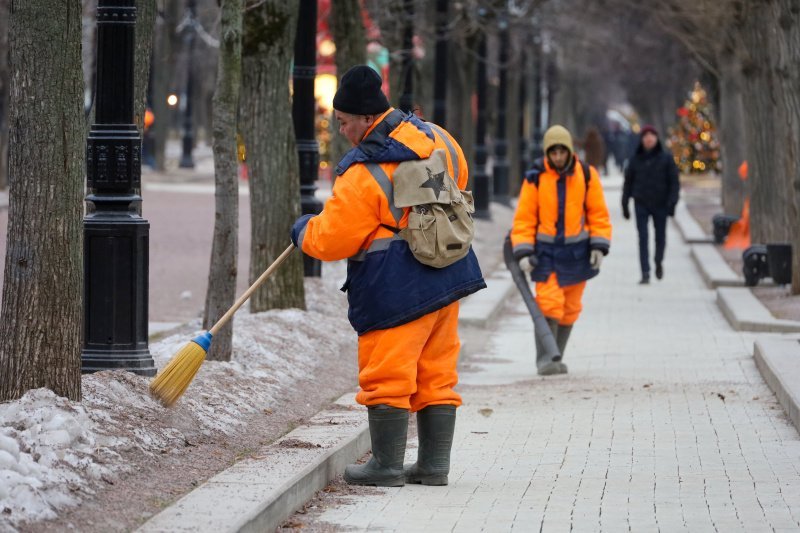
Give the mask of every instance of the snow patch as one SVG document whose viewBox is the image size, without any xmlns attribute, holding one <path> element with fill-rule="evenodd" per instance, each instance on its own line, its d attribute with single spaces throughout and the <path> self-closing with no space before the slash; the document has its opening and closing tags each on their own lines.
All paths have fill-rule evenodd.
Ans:
<svg viewBox="0 0 800 533">
<path fill-rule="evenodd" d="M 201 439 L 217 434 L 233 435 L 244 430 L 248 417 L 280 405 L 285 391 L 300 381 L 317 379 L 315 369 L 323 358 L 344 353 L 356 355 L 356 337 L 346 319 L 346 299 L 332 280 L 343 277 L 344 265 L 326 265 L 326 278 L 306 280 L 306 298 L 308 310 L 290 309 L 253 314 L 239 313 L 235 319 L 232 362 L 206 361 L 185 394 L 174 407 L 167 409 L 149 395 L 149 379 L 125 372 L 106 371 L 82 376 L 82 402 L 73 402 L 45 389 L 30 390 L 18 400 L 0 405 L 0 531 L 13 530 L 21 524 L 55 518 L 59 510 L 79 504 L 81 500 L 91 496 L 102 483 L 113 483 L 127 471 L 143 463 L 142 458 L 175 453 Z M 174 335 L 149 346 L 157 367 L 163 367 L 192 336 Z M 202 333 L 199 322 L 193 322 L 197 334 Z"/>
</svg>

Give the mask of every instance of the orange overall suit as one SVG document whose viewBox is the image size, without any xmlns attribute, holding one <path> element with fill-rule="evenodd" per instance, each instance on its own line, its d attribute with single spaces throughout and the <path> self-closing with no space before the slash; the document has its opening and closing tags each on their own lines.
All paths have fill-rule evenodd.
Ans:
<svg viewBox="0 0 800 533">
<path fill-rule="evenodd" d="M 536 282 L 536 300 L 543 314 L 558 326 L 570 328 L 577 319 L 582 309 L 581 299 L 587 280 L 597 275 L 598 270 L 591 267 L 589 257 L 592 250 L 599 250 L 604 255 L 608 253 L 612 228 L 599 177 L 595 168 L 580 162 L 572 149 L 571 135 L 564 127 L 554 126 L 545 135 L 545 153 L 554 146 L 563 146 L 570 151 L 567 167 L 558 172 L 546 157 L 535 162 L 522 185 L 511 231 L 511 240 L 515 257 L 519 258 L 534 254 L 536 260 L 531 279 Z"/>
<path fill-rule="evenodd" d="M 332 261 L 348 258 L 348 277 L 343 289 L 348 292 L 350 321 L 358 333 L 359 390 L 355 400 L 366 406 L 382 404 L 415 412 L 430 405 L 461 405 L 461 398 L 453 389 L 457 382 L 456 364 L 460 346 L 457 330 L 459 298 L 485 287 L 474 252 L 450 266 L 438 269 L 423 265 L 413 257 L 406 242 L 390 229 L 407 227 L 408 209 L 396 208 L 393 203 L 392 174 L 402 160 L 427 159 L 435 149 L 445 149 L 449 171 L 461 189 L 465 188 L 468 178 L 467 164 L 461 148 L 449 134 L 439 127 L 391 108 L 379 117 L 366 133 L 361 143 L 344 157 L 337 169 L 338 176 L 332 194 L 320 215 L 300 217 L 293 230 L 298 245 L 304 253 L 324 261 Z"/>
</svg>

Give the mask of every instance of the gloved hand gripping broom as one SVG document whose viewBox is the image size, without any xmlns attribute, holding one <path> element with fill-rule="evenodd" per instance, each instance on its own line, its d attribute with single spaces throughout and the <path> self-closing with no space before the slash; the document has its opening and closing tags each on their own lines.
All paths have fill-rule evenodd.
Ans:
<svg viewBox="0 0 800 533">
<path fill-rule="evenodd" d="M 184 346 L 157 375 L 151 383 L 150 388 L 151 394 L 160 400 L 165 407 L 169 407 L 183 394 L 202 364 L 209 348 L 213 337 L 230 319 L 252 294 L 280 265 L 291 253 L 296 247 L 292 244 L 283 252 L 216 323 L 210 330 L 195 338 Z"/>
</svg>

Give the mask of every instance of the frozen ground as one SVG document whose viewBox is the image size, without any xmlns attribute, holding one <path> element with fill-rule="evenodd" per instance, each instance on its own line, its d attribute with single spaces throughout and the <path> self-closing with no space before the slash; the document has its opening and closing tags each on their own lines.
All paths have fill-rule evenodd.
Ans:
<svg viewBox="0 0 800 533">
<path fill-rule="evenodd" d="M 234 353 L 232 362 L 206 361 L 184 397 L 171 409 L 165 409 L 148 394 L 149 379 L 124 372 L 103 372 L 82 377 L 83 402 L 71 402 L 45 389 L 31 390 L 20 400 L 0 405 L 0 532 L 70 527 L 80 530 L 128 529 L 134 521 L 158 511 L 166 501 L 176 497 L 175 469 L 190 460 L 194 469 L 206 457 L 223 469 L 232 458 L 214 446 L 228 447 L 232 442 L 266 443 L 278 437 L 300 418 L 355 385 L 355 336 L 346 319 L 346 299 L 338 289 L 344 265 L 326 265 L 326 279 L 306 281 L 308 311 L 293 309 L 254 314 L 238 313 L 235 324 Z M 100 520 L 85 521 L 76 506 L 114 491 L 120 508 L 139 507 L 139 516 L 121 516 L 111 522 Z M 149 346 L 159 369 L 201 328 L 199 322 L 179 333 Z M 126 493 L 120 486 L 134 480 L 145 468 L 150 472 L 146 484 L 154 494 Z M 202 479 L 185 481 L 184 492 Z M 319 375 L 324 375 L 330 386 L 320 387 Z M 115 505 L 100 506 L 113 515 Z M 158 480 L 161 471 L 171 479 Z M 171 467 L 152 468 L 162 463 Z"/>
</svg>

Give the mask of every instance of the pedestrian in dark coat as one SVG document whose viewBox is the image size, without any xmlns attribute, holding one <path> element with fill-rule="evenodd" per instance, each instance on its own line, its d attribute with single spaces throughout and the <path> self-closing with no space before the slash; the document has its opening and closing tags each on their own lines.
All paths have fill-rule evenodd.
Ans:
<svg viewBox="0 0 800 533">
<path fill-rule="evenodd" d="M 648 221 L 652 218 L 655 231 L 655 274 L 657 279 L 662 279 L 664 273 L 663 262 L 666 243 L 666 221 L 668 216 L 674 216 L 675 208 L 679 198 L 679 186 L 678 169 L 671 154 L 663 149 L 655 127 L 648 125 L 642 127 L 639 146 L 629 161 L 625 171 L 622 201 L 624 219 L 630 219 L 629 204 L 630 197 L 634 199 L 634 203 L 639 241 L 640 260 L 642 276 L 640 284 L 649 284 L 650 268 L 648 246 Z"/>
<path fill-rule="evenodd" d="M 588 164 L 598 169 L 602 169 L 605 174 L 606 160 L 606 145 L 600 133 L 596 127 L 592 126 L 587 131 L 586 137 L 583 144 L 585 155 L 585 159 Z"/>
</svg>

